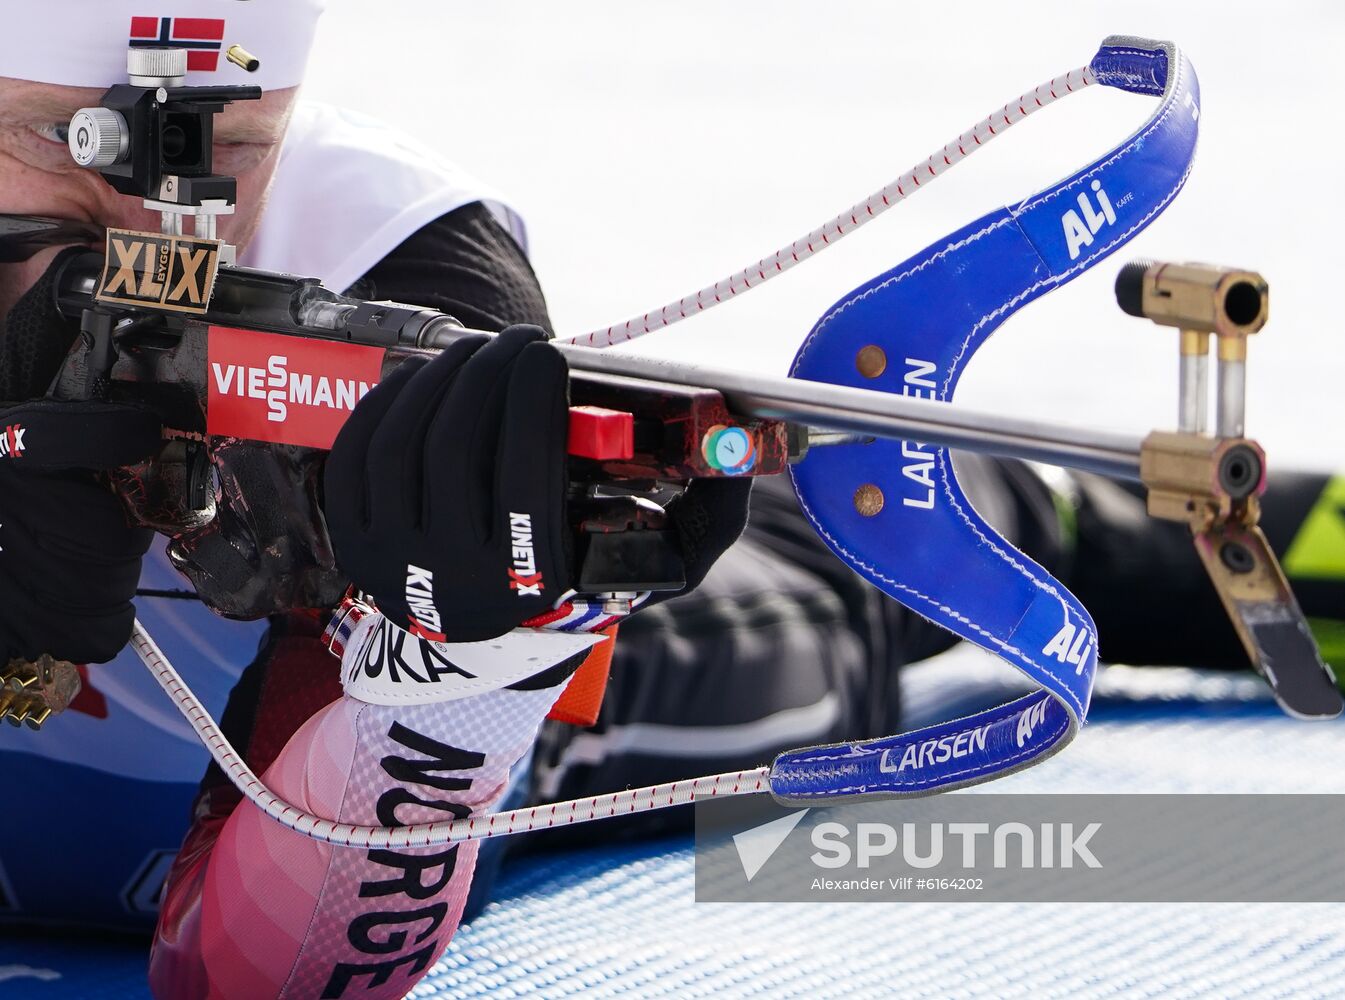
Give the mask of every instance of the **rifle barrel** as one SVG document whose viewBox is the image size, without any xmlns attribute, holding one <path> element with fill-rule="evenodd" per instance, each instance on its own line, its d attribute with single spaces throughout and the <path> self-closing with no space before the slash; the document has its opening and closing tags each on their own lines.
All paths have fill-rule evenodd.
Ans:
<svg viewBox="0 0 1345 1000">
<path fill-rule="evenodd" d="M 1134 480 L 1139 480 L 1141 437 L 1012 418 L 935 401 L 831 384 L 727 370 L 577 346 L 559 345 L 571 368 L 716 389 L 722 393 L 733 411 L 753 417 L 781 419 L 824 429 L 885 438 L 916 441 L 987 454 L 1026 459 Z"/>
<path fill-rule="evenodd" d="M 783 420 L 837 432 L 939 445 L 980 453 L 1038 461 L 1138 481 L 1142 438 L 1123 434 L 1012 418 L 936 401 L 838 385 L 707 367 L 689 363 L 566 344 L 557 344 L 572 369 L 712 389 L 721 392 L 733 411 L 744 416 Z M 463 335 L 474 333 L 444 314 L 403 306 L 404 329 L 343 329 L 339 320 L 328 330 L 302 326 L 305 303 L 328 302 L 340 308 L 342 315 L 353 312 L 358 302 L 325 291 L 311 281 L 245 269 L 221 268 L 206 322 L 386 346 L 395 344 L 441 350 Z M 70 261 L 59 280 L 61 312 L 74 317 L 93 303 L 102 257 L 90 252 Z"/>
</svg>

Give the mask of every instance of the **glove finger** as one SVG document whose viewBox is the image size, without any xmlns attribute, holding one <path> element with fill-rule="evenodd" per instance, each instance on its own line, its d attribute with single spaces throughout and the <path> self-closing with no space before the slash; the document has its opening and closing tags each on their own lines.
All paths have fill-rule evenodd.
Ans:
<svg viewBox="0 0 1345 1000">
<path fill-rule="evenodd" d="M 685 492 L 668 506 L 667 514 L 676 528 L 686 568 L 687 592 L 699 586 L 715 562 L 741 535 L 747 524 L 750 495 L 754 480 L 750 477 L 694 479 Z"/>
<path fill-rule="evenodd" d="M 425 476 L 424 443 L 429 428 L 445 397 L 461 381 L 458 376 L 469 369 L 472 360 L 488 346 L 489 338 L 482 335 L 463 337 L 453 343 L 427 364 L 399 391 L 396 401 L 373 435 L 368 460 L 371 485 L 370 514 L 374 522 L 414 528 L 421 527 Z"/>
<path fill-rule="evenodd" d="M 8 512 L 12 521 L 21 525 L 51 558 L 95 569 L 138 561 L 147 550 L 153 538 L 153 531 L 130 523 L 122 503 L 112 491 L 89 474 L 64 473 L 25 477 L 0 502 L 0 513 Z M 0 517 L 0 537 L 4 536 L 4 517 Z M 16 559 L 16 564 L 24 565 L 24 560 Z M 31 500 L 27 489 L 30 485 L 32 489 Z"/>
<path fill-rule="evenodd" d="M 162 444 L 162 430 L 159 418 L 151 412 L 123 405 L 94 402 L 69 402 L 41 399 L 0 410 L 0 430 L 3 434 L 0 452 L 13 469 L 44 470 L 69 469 L 107 470 L 138 463 L 156 453 Z"/>
<path fill-rule="evenodd" d="M 13 646 L 6 652 L 31 662 L 44 654 L 78 663 L 105 663 L 116 657 L 129 641 L 135 617 L 135 607 L 129 602 L 123 602 L 113 607 L 101 608 L 91 612 L 72 610 L 57 614 L 50 605 L 34 605 L 33 614 L 17 625 L 9 641 Z"/>
<path fill-rule="evenodd" d="M 434 472 L 426 483 L 426 527 L 433 531 L 428 519 L 431 511 L 448 532 L 458 535 L 467 524 L 475 528 L 479 538 L 489 538 L 493 529 L 492 491 L 500 430 L 507 408 L 508 387 L 505 375 L 527 346 L 547 339 L 540 327 L 514 326 L 504 331 L 474 355 L 440 409 L 424 442 L 424 465 Z"/>
<path fill-rule="evenodd" d="M 130 601 L 135 594 L 142 566 L 140 557 L 114 562 L 105 558 L 97 564 L 71 560 L 68 551 L 52 556 L 62 548 L 57 540 L 43 538 L 39 543 L 21 547 L 27 553 L 42 557 L 27 585 L 39 605 L 60 615 L 81 614 L 91 618 Z"/>
<path fill-rule="evenodd" d="M 22 568 L 33 575 L 15 588 L 38 597 L 44 606 L 94 608 L 111 593 L 126 600 L 135 593 L 142 558 L 153 540 L 153 531 L 131 525 L 119 500 L 106 487 L 89 478 L 44 475 L 23 477 L 11 483 L 0 499 L 0 546 L 7 566 Z"/>
<path fill-rule="evenodd" d="M 555 598 L 569 586 L 571 576 L 566 547 L 570 529 L 566 519 L 568 411 L 568 367 L 563 356 L 549 344 L 535 342 L 526 347 L 515 364 L 509 383 L 508 402 L 502 423 L 496 468 L 495 513 L 497 529 L 508 538 L 514 517 L 527 518 L 532 529 L 533 553 L 540 579 L 522 581 L 538 588 L 539 611 L 551 606 Z"/>
<path fill-rule="evenodd" d="M 79 334 L 79 322 L 63 318 L 56 308 L 55 283 L 65 265 L 72 256 L 87 252 L 81 248 L 71 248 L 59 253 L 39 280 L 10 310 L 3 327 L 3 336 L 0 340 L 0 400 L 28 400 L 44 396 Z"/>
<path fill-rule="evenodd" d="M 101 662 L 111 658 L 125 643 L 133 613 L 130 602 L 140 577 L 141 559 L 154 533 L 130 526 L 117 499 L 90 476 L 59 475 L 23 476 L 13 481 L 0 499 L 0 544 L 6 564 L 20 573 L 7 592 L 6 641 L 10 652 L 30 659 L 44 652 L 78 662 Z"/>
<path fill-rule="evenodd" d="M 370 517 L 368 476 L 373 436 L 395 403 L 401 390 L 427 362 L 419 359 L 410 359 L 391 373 L 362 398 L 340 430 L 325 464 L 323 484 L 324 490 L 324 511 L 333 540 L 357 536 L 367 529 Z"/>
</svg>

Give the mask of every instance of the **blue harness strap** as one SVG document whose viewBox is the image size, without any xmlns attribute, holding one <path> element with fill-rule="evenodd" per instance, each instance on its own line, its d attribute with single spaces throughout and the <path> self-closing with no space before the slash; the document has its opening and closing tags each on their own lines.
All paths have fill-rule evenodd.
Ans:
<svg viewBox="0 0 1345 1000">
<path fill-rule="evenodd" d="M 772 795 L 790 803 L 931 793 L 985 781 L 1037 763 L 1066 746 L 1085 720 L 1097 661 L 1096 627 L 1082 604 L 1048 573 L 1012 547 L 982 519 L 963 492 L 946 449 L 915 442 L 878 441 L 818 449 L 792 471 L 800 506 L 826 543 L 850 566 L 891 597 L 1017 667 L 1042 690 L 980 714 L 892 737 L 790 751 L 776 758 L 769 777 Z M 1054 186 L 979 219 L 846 296 L 817 323 L 794 358 L 792 377 L 948 401 L 969 359 L 1009 315 L 1111 254 L 1153 220 L 1174 198 L 1190 173 L 1197 137 L 1199 87 L 1190 63 L 1171 44 L 1111 36 L 1088 67 L 1096 84 L 1162 97 L 1150 119 L 1122 145 Z M 856 358 L 868 346 L 880 348 L 886 361 L 861 373 Z"/>
</svg>

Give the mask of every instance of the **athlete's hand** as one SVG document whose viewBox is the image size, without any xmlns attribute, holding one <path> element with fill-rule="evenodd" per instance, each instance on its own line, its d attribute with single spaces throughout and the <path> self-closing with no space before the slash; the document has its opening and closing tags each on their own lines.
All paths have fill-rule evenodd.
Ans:
<svg viewBox="0 0 1345 1000">
<path fill-rule="evenodd" d="M 31 401 L 0 408 L 0 663 L 16 657 L 31 661 L 43 654 L 76 662 L 102 662 L 113 658 L 128 642 L 134 616 L 132 601 L 152 532 L 129 526 L 119 500 L 91 471 L 136 463 L 152 454 L 160 445 L 159 418 L 143 411 L 113 404 L 65 402 L 41 399 L 77 332 L 59 318 L 52 302 L 49 274 L 10 311 L 0 343 L 0 399 Z"/>
<path fill-rule="evenodd" d="M 641 607 L 647 608 L 666 600 L 689 593 L 700 585 L 714 564 L 740 536 L 747 525 L 750 495 L 754 480 L 750 477 L 695 479 L 683 493 L 671 501 L 666 508 L 668 524 L 675 532 L 685 568 L 686 586 L 677 592 L 655 592 Z"/>
<path fill-rule="evenodd" d="M 494 638 L 555 607 L 574 581 L 573 536 L 565 509 L 567 491 L 568 373 L 565 361 L 536 327 L 513 327 L 492 340 L 483 336 L 460 340 L 431 362 L 405 363 L 361 401 L 335 441 L 326 469 L 324 509 L 338 564 L 393 622 L 415 634 L 442 641 L 463 642 Z M 746 526 L 750 479 L 696 481 L 666 509 L 685 564 L 688 593 Z M 643 607 L 677 594 L 659 591 Z"/>
<path fill-rule="evenodd" d="M 440 641 L 465 642 L 498 637 L 548 609 L 572 586 L 571 530 L 565 518 L 569 374 L 564 360 L 537 327 L 512 327 L 495 338 L 464 337 L 430 362 L 408 361 L 375 388 L 358 405 L 335 442 L 326 466 L 324 509 L 338 564 L 391 621 L 412 633 Z"/>
</svg>

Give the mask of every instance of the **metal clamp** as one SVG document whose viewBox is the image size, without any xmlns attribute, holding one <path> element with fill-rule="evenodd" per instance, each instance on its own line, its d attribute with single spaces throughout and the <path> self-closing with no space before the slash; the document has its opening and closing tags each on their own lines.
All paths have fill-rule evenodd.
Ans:
<svg viewBox="0 0 1345 1000">
<path fill-rule="evenodd" d="M 1181 329 L 1178 432 L 1154 432 L 1144 440 L 1141 451 L 1141 480 L 1147 488 L 1150 516 L 1189 524 L 1199 556 L 1254 666 L 1267 680 L 1282 708 L 1302 718 L 1334 718 L 1345 706 L 1334 677 L 1322 659 L 1303 614 L 1274 553 L 1259 526 L 1259 497 L 1265 488 L 1265 453 L 1257 443 L 1244 437 L 1247 337 L 1263 328 L 1267 319 L 1269 293 L 1267 281 L 1255 272 L 1204 265 L 1135 262 L 1122 269 L 1115 284 L 1118 303 L 1125 312 Z M 1206 433 L 1208 401 L 1208 343 L 1211 333 L 1218 339 L 1218 388 L 1214 437 Z"/>
<path fill-rule="evenodd" d="M 1241 437 L 1244 432 L 1247 338 L 1263 328 L 1269 317 L 1269 285 L 1260 273 L 1201 264 L 1173 264 L 1142 261 L 1125 265 L 1116 282 L 1117 301 L 1125 312 L 1180 329 L 1179 431 L 1198 434 L 1206 431 L 1209 335 L 1217 337 L 1218 377 L 1216 433 L 1221 438 Z"/>
</svg>

